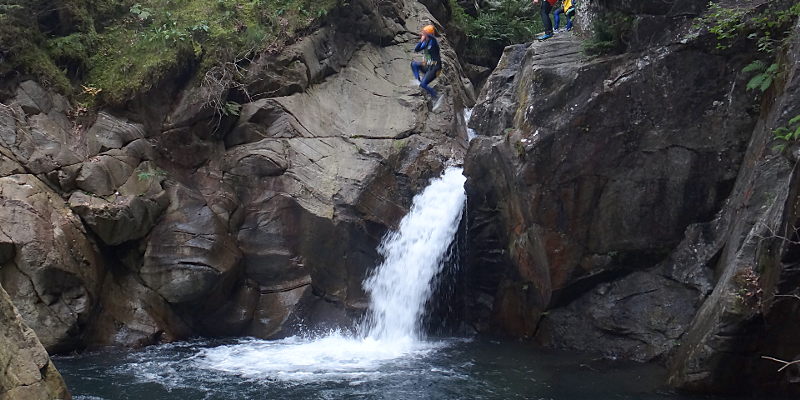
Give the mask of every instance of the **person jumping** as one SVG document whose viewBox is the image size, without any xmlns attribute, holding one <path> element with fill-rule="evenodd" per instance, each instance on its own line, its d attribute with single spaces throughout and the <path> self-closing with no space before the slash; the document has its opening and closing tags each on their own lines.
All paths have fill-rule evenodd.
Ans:
<svg viewBox="0 0 800 400">
<path fill-rule="evenodd" d="M 544 34 L 538 37 L 537 36 L 537 40 L 545 40 L 553 37 L 553 27 L 552 22 L 550 18 L 550 13 L 553 7 L 554 7 L 558 0 L 533 0 L 533 5 L 537 4 L 541 2 L 541 18 L 543 23 L 544 29 Z"/>
<path fill-rule="evenodd" d="M 435 27 L 432 25 L 428 25 L 422 28 L 420 40 L 415 47 L 414 52 L 423 52 L 424 58 L 423 62 L 412 61 L 411 68 L 414 76 L 420 87 L 430 94 L 435 104 L 439 102 L 440 96 L 433 88 L 429 86 L 432 81 L 435 80 L 441 71 L 442 66 L 440 54 L 440 48 L 435 33 Z M 421 79 L 420 75 L 421 72 L 425 74 Z"/>
</svg>

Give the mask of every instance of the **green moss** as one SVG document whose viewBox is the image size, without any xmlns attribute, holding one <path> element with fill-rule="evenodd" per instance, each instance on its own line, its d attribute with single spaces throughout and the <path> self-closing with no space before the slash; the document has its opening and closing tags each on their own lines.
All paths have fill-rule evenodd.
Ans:
<svg viewBox="0 0 800 400">
<path fill-rule="evenodd" d="M 14 55 L 10 64 L 19 66 L 19 72 L 25 75 L 30 75 L 46 86 L 55 88 L 66 93 L 71 93 L 71 86 L 63 71 L 55 64 L 46 51 L 37 46 L 30 46 L 29 50 Z"/>
<path fill-rule="evenodd" d="M 107 103 L 119 103 L 146 91 L 166 78 L 188 73 L 200 74 L 217 65 L 240 60 L 249 54 L 277 46 L 324 15 L 336 5 L 336 0 L 10 0 L 0 0 L 0 43 L 14 43 L 9 49 L 0 44 L 0 51 L 10 62 L 0 67 L 0 75 L 16 71 L 43 81 L 65 91 L 72 85 L 83 85 L 101 90 L 96 99 Z M 51 14 L 46 10 L 59 10 Z"/>
</svg>

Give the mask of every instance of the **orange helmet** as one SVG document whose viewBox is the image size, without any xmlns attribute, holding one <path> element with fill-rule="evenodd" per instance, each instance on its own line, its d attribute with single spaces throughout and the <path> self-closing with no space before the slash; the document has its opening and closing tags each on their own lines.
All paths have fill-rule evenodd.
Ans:
<svg viewBox="0 0 800 400">
<path fill-rule="evenodd" d="M 435 27 L 432 25 L 426 25 L 426 26 L 422 28 L 422 32 L 428 35 L 434 35 L 435 33 Z"/>
</svg>

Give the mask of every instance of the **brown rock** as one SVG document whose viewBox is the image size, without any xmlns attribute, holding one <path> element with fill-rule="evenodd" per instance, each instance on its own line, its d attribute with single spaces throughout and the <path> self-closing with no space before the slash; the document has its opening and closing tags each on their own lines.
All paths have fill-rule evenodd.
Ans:
<svg viewBox="0 0 800 400">
<path fill-rule="evenodd" d="M 0 400 L 28 400 L 51 399 L 69 400 L 71 397 L 61 376 L 51 362 L 46 351 L 32 330 L 26 326 L 4 289 L 0 286 L 0 365 L 4 365 L 0 380 Z"/>
</svg>

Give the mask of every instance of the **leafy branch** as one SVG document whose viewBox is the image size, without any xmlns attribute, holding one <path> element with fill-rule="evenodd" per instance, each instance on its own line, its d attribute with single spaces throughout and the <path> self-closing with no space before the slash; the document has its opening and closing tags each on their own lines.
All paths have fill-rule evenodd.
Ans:
<svg viewBox="0 0 800 400">
<path fill-rule="evenodd" d="M 776 139 L 783 142 L 775 146 L 775 150 L 783 151 L 788 144 L 795 142 L 800 138 L 800 113 L 790 120 L 786 126 L 780 127 L 774 130 L 773 134 Z"/>
<path fill-rule="evenodd" d="M 775 63 L 767 65 L 767 63 L 761 60 L 756 60 L 745 67 L 742 71 L 744 73 L 756 73 L 749 81 L 746 86 L 747 90 L 758 90 L 763 93 L 770 87 L 777 76 L 779 71 L 779 64 Z"/>
</svg>

